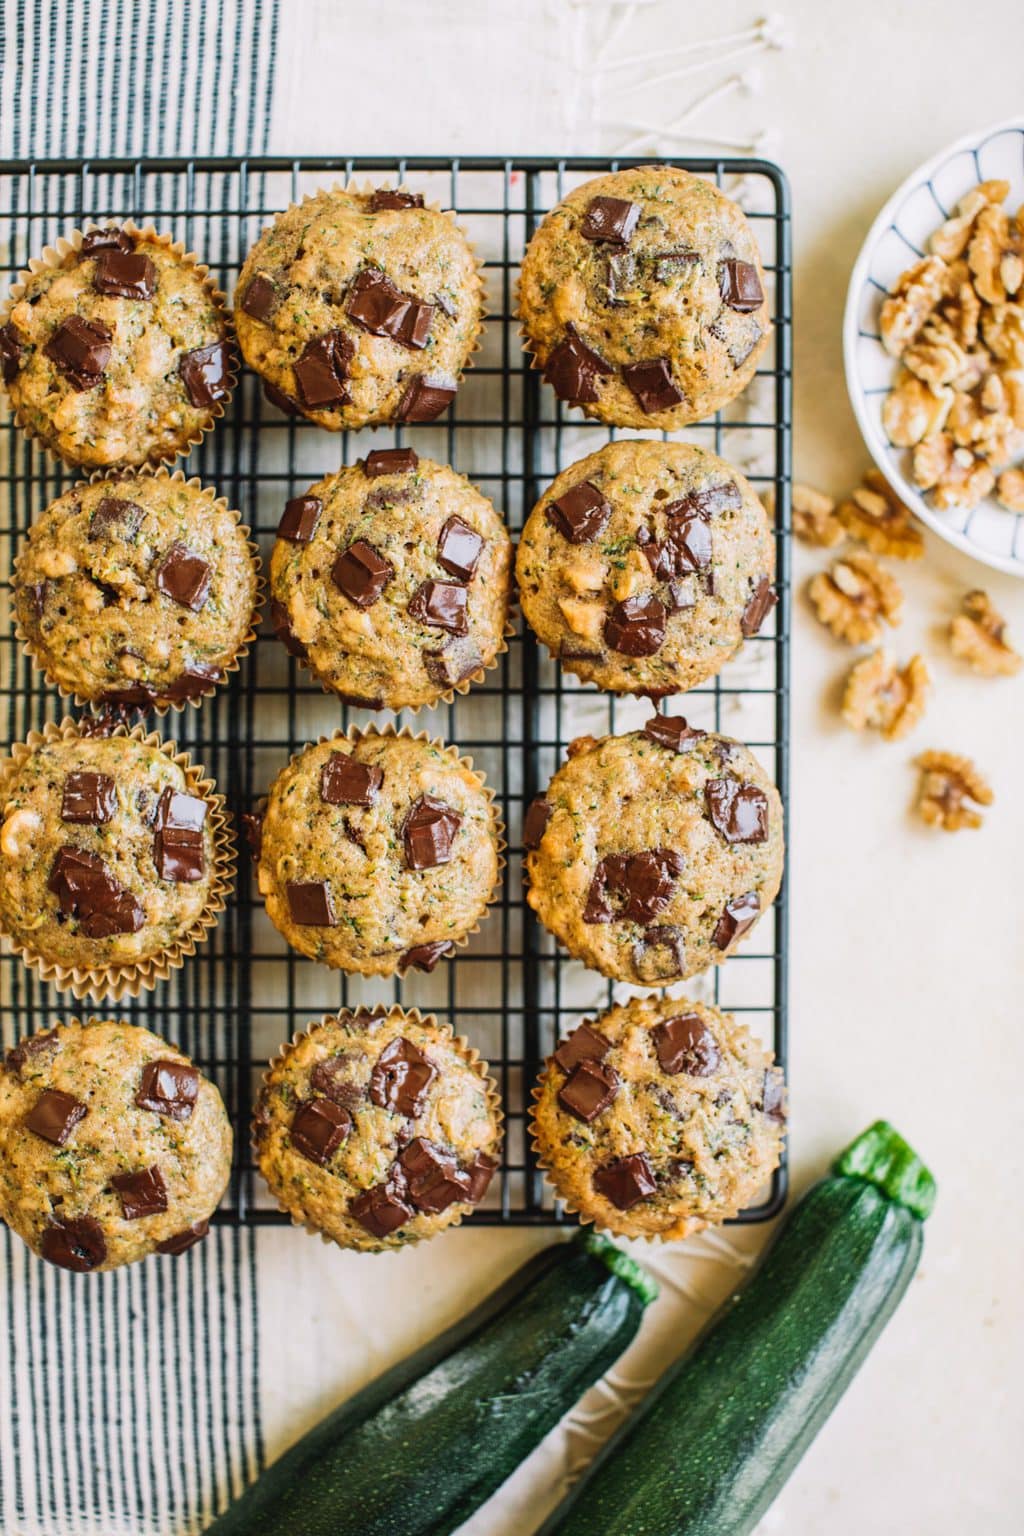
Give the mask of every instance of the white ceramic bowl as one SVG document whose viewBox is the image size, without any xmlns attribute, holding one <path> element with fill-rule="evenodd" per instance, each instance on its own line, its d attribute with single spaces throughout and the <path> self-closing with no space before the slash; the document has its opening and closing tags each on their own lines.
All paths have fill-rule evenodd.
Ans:
<svg viewBox="0 0 1024 1536">
<path fill-rule="evenodd" d="M 1007 206 L 1014 213 L 1024 202 L 1024 119 L 1015 119 L 971 134 L 950 145 L 915 171 L 898 189 L 876 217 L 853 268 L 844 318 L 844 360 L 848 391 L 863 437 L 879 469 L 917 516 L 950 543 L 985 563 L 1024 578 L 1024 515 L 1008 512 L 991 497 L 974 509 L 936 510 L 910 479 L 910 452 L 890 446 L 881 425 L 882 407 L 900 366 L 881 346 L 878 323 L 881 304 L 903 271 L 926 253 L 929 235 L 951 214 L 960 198 L 982 179 L 999 178 L 1011 183 Z"/>
</svg>

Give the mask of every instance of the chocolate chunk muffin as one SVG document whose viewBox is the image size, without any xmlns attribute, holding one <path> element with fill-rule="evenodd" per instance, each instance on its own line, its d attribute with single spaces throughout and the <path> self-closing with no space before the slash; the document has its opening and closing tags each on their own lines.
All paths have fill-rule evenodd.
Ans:
<svg viewBox="0 0 1024 1536">
<path fill-rule="evenodd" d="M 479 334 L 482 320 L 482 282 L 476 256 L 452 214 L 424 206 L 423 195 L 402 190 L 348 188 L 322 191 L 277 216 L 249 254 L 239 278 L 235 302 L 236 325 L 244 359 L 263 378 L 270 399 L 333 431 L 392 422 L 431 422 L 449 407 Z"/>
<path fill-rule="evenodd" d="M 509 623 L 512 543 L 492 504 L 462 476 L 405 448 L 378 451 L 318 483 L 286 505 L 270 565 L 274 627 L 292 652 L 301 656 L 324 686 L 349 703 L 369 708 L 416 708 L 467 690 L 503 652 Z"/>
<path fill-rule="evenodd" d="M 212 691 L 252 641 L 258 586 L 258 554 L 236 512 L 197 480 L 161 470 L 81 483 L 54 501 L 35 521 L 15 563 L 14 603 L 19 636 L 50 682 L 77 701 L 177 708 Z"/>
<path fill-rule="evenodd" d="M 222 413 L 233 386 L 235 366 L 224 300 L 195 256 L 156 231 L 128 225 L 74 233 L 47 251 L 20 276 L 0 314 L 0 353 L 3 375 L 19 426 L 69 465 L 96 470 L 170 460 L 188 451 Z"/>
<path fill-rule="evenodd" d="M 113 1269 L 153 1254 L 179 1255 L 201 1241 L 228 1182 L 233 1136 L 219 1092 L 182 1053 L 142 1027 L 112 1021 L 70 1022 L 20 1041 L 0 1066 L 0 1217 L 44 1260 L 77 1273 Z"/>
<path fill-rule="evenodd" d="M 709 416 L 740 394 L 750 381 L 768 341 L 770 322 L 762 264 L 749 223 L 740 208 L 708 181 L 672 166 L 649 166 L 600 176 L 575 189 L 547 215 L 531 240 L 522 264 L 518 305 L 527 347 L 560 399 L 607 423 L 622 426 L 674 429 Z"/>
<path fill-rule="evenodd" d="M 529 907 L 572 955 L 607 977 L 637 985 L 660 986 L 689 977 L 724 959 L 774 901 L 781 881 L 784 852 L 783 813 L 778 793 L 754 755 L 736 741 L 689 727 L 683 718 L 655 715 L 642 730 L 620 736 L 582 737 L 570 744 L 568 759 L 528 811 L 524 827 Z"/>
<path fill-rule="evenodd" d="M 502 860 L 502 829 L 482 775 L 452 747 L 404 732 L 353 729 L 306 747 L 283 769 L 270 789 L 259 832 L 258 885 L 271 921 L 295 949 L 332 967 L 367 975 L 389 975 L 415 967 L 428 972 L 475 931 L 496 891 Z"/>
<path fill-rule="evenodd" d="M 372 1253 L 407 1246 L 456 1225 L 482 1201 L 498 1163 L 502 1123 L 497 1091 L 477 1053 L 433 1017 L 396 1008 L 349 1011 L 325 1018 L 286 1046 L 267 1072 L 254 1114 L 254 1140 L 259 1168 L 282 1209 L 296 1222 L 345 1248 Z"/>
<path fill-rule="evenodd" d="M 607 690 L 661 696 L 689 689 L 715 675 L 748 637 L 757 633 L 776 600 L 772 584 L 775 568 L 774 544 L 764 507 L 745 478 L 716 455 L 683 443 L 624 440 L 609 444 L 563 471 L 538 501 L 524 528 L 517 553 L 517 579 L 523 614 L 538 637 L 570 672 Z"/>
<path fill-rule="evenodd" d="M 730 1218 L 755 1201 L 780 1160 L 785 1118 L 783 1075 L 768 1051 L 736 1019 L 710 1006 L 683 998 L 634 999 L 573 1030 L 547 1061 L 534 1094 L 531 1128 L 538 1157 L 557 1193 L 583 1219 L 620 1236 L 675 1240 Z"/>
<path fill-rule="evenodd" d="M 155 984 L 205 937 L 229 891 L 234 854 L 221 798 L 209 780 L 169 743 L 120 726 L 108 737 L 85 736 L 70 719 L 15 747 L 0 769 L 0 929 L 26 962 L 39 968 L 43 979 L 82 995 L 117 995 Z"/>
</svg>

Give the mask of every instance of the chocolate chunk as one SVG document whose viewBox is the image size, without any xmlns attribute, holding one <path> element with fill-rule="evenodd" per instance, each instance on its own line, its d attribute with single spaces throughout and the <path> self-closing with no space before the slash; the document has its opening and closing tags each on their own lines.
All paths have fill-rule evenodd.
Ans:
<svg viewBox="0 0 1024 1536">
<path fill-rule="evenodd" d="M 710 526 L 703 516 L 693 511 L 676 511 L 685 503 L 674 503 L 664 509 L 667 517 L 666 536 L 660 540 L 652 540 L 643 545 L 643 552 L 655 576 L 665 580 L 682 577 L 694 571 L 706 570 L 710 565 L 712 558 L 712 534 Z"/>
<path fill-rule="evenodd" d="M 658 744 L 678 753 L 688 752 L 696 743 L 708 734 L 699 728 L 690 727 L 685 718 L 657 713 L 643 726 L 643 734 Z"/>
<path fill-rule="evenodd" d="M 683 401 L 684 395 L 673 380 L 669 362 L 665 357 L 628 365 L 622 369 L 622 376 L 644 413 L 653 414 L 666 411 Z"/>
<path fill-rule="evenodd" d="M 103 497 L 92 514 L 89 522 L 88 539 L 93 542 L 100 537 L 115 534 L 127 540 L 134 540 L 146 515 L 143 507 L 128 500 L 114 497 Z"/>
<path fill-rule="evenodd" d="M 61 819 L 66 822 L 96 825 L 110 822 L 116 809 L 117 800 L 114 779 L 109 775 L 82 771 L 68 774 L 64 783 L 61 812 Z"/>
<path fill-rule="evenodd" d="M 379 767 L 362 764 L 346 753 L 332 752 L 321 769 L 320 792 L 321 798 L 325 803 L 371 806 L 376 800 L 384 778 L 383 770 Z"/>
<path fill-rule="evenodd" d="M 691 1076 L 703 1077 L 711 1075 L 721 1063 L 721 1053 L 714 1036 L 697 1013 L 687 1013 L 666 1020 L 654 1027 L 652 1035 L 660 1066 L 669 1076 L 684 1073 Z"/>
<path fill-rule="evenodd" d="M 68 1093 L 55 1089 L 48 1089 L 43 1091 L 33 1107 L 26 1116 L 24 1123 L 27 1129 L 37 1136 L 57 1146 L 65 1145 L 73 1129 L 88 1113 L 87 1106 Z"/>
<path fill-rule="evenodd" d="M 666 610 L 657 597 L 649 594 L 629 598 L 614 604 L 605 621 L 604 636 L 606 643 L 620 654 L 636 657 L 655 655 L 665 640 Z"/>
<path fill-rule="evenodd" d="M 409 1198 L 418 1210 L 433 1213 L 441 1213 L 455 1202 L 469 1200 L 470 1177 L 460 1170 L 453 1154 L 425 1137 L 415 1137 L 401 1152 L 398 1160 L 406 1178 Z"/>
<path fill-rule="evenodd" d="M 293 417 L 300 414 L 300 408 L 297 403 L 281 390 L 267 380 L 263 380 L 262 387 L 264 396 L 267 401 L 285 414 Z"/>
<path fill-rule="evenodd" d="M 741 616 L 741 629 L 744 636 L 751 637 L 759 632 L 767 615 L 778 600 L 777 596 L 767 576 L 763 576 L 753 585 L 753 589 Z"/>
<path fill-rule="evenodd" d="M 685 970 L 685 950 L 683 929 L 673 925 L 649 926 L 632 949 L 632 963 L 638 979 L 648 985 L 679 978 Z"/>
<path fill-rule="evenodd" d="M 37 1057 L 50 1056 L 56 1053 L 59 1043 L 56 1030 L 42 1031 L 21 1041 L 7 1052 L 4 1064 L 7 1070 L 20 1078 L 27 1065 Z"/>
<path fill-rule="evenodd" d="M 398 506 L 409 504 L 420 499 L 419 488 L 412 486 L 395 487 L 391 485 L 375 489 L 367 496 L 363 506 L 364 514 L 383 509 L 392 509 Z"/>
<path fill-rule="evenodd" d="M 463 636 L 468 633 L 467 588 L 458 584 L 429 580 L 418 587 L 409 602 L 407 610 L 411 617 L 425 625 L 444 629 L 455 635 Z"/>
<path fill-rule="evenodd" d="M 454 952 L 455 946 L 453 941 L 445 939 L 414 946 L 402 954 L 398 962 L 399 975 L 404 975 L 411 967 L 426 973 L 432 973 L 441 957 Z"/>
<path fill-rule="evenodd" d="M 700 257 L 698 253 L 689 250 L 655 252 L 652 257 L 654 280 L 659 283 L 667 284 L 682 276 L 686 276 L 688 280 L 700 266 Z"/>
<path fill-rule="evenodd" d="M 550 818 L 552 808 L 543 795 L 537 795 L 527 809 L 523 822 L 522 838 L 523 846 L 526 851 L 532 851 L 538 848 Z"/>
<path fill-rule="evenodd" d="M 611 376 L 615 370 L 603 357 L 584 343 L 570 321 L 566 328 L 566 337 L 550 353 L 543 369 L 543 376 L 561 400 L 574 404 L 591 403 L 599 399 L 598 379 Z"/>
<path fill-rule="evenodd" d="M 754 784 L 747 782 L 740 783 L 730 777 L 706 781 L 705 788 L 706 812 L 713 825 L 728 843 L 760 843 L 768 838 L 768 800 L 763 791 Z"/>
<path fill-rule="evenodd" d="M 156 824 L 158 828 L 201 831 L 205 823 L 207 812 L 207 802 L 201 798 L 168 787 L 162 791 L 157 803 Z"/>
<path fill-rule="evenodd" d="M 299 882 L 291 881 L 285 886 L 291 920 L 298 926 L 336 926 L 336 921 L 330 887 L 326 881 Z"/>
<path fill-rule="evenodd" d="M 108 328 L 99 321 L 86 321 L 77 315 L 71 315 L 59 325 L 43 349 L 44 353 L 67 379 L 76 391 L 81 392 L 94 388 L 101 382 L 112 351 L 112 337 Z"/>
<path fill-rule="evenodd" d="M 368 268 L 359 273 L 351 286 L 345 311 L 353 321 L 370 334 L 389 337 L 410 348 L 423 349 L 429 339 L 435 307 L 399 290 L 386 274 L 375 268 Z"/>
<path fill-rule="evenodd" d="M 43 1231 L 41 1242 L 41 1255 L 47 1262 L 76 1273 L 92 1272 L 105 1261 L 107 1251 L 103 1231 L 98 1221 L 91 1217 L 85 1216 L 62 1222 L 54 1219 Z"/>
<path fill-rule="evenodd" d="M 212 684 L 220 681 L 224 675 L 223 669 L 206 663 L 193 662 L 177 677 L 160 690 L 159 699 L 166 701 L 182 701 L 209 693 Z"/>
<path fill-rule="evenodd" d="M 602 242 L 623 246 L 628 244 L 634 232 L 641 213 L 640 205 L 627 200 L 606 196 L 598 196 L 591 200 L 586 210 L 580 229 L 582 236 L 589 241 Z"/>
<path fill-rule="evenodd" d="M 208 599 L 212 577 L 212 570 L 209 563 L 182 543 L 176 542 L 170 546 L 156 570 L 156 584 L 159 591 L 178 604 L 195 612 L 200 612 Z"/>
<path fill-rule="evenodd" d="M 367 609 L 377 602 L 394 575 L 393 567 L 374 547 L 360 538 L 336 557 L 332 569 L 332 579 L 340 591 L 359 608 Z"/>
<path fill-rule="evenodd" d="M 577 1065 L 559 1091 L 557 1096 L 560 1106 L 585 1123 L 590 1123 L 614 1102 L 619 1086 L 619 1078 L 613 1069 L 591 1060 L 584 1060 Z"/>
<path fill-rule="evenodd" d="M 377 1106 L 409 1118 L 415 1118 L 423 1111 L 428 1091 L 437 1074 L 437 1070 L 425 1055 L 410 1040 L 399 1036 L 384 1048 L 372 1070 L 369 1091 L 371 1101 Z"/>
<path fill-rule="evenodd" d="M 24 350 L 19 334 L 12 321 L 0 327 L 0 372 L 5 383 L 11 383 L 19 371 Z"/>
<path fill-rule="evenodd" d="M 602 1063 L 611 1048 L 611 1042 L 596 1029 L 584 1021 L 571 1034 L 561 1041 L 553 1054 L 553 1061 L 567 1073 L 571 1073 L 583 1062 Z"/>
<path fill-rule="evenodd" d="M 610 1162 L 595 1170 L 593 1177 L 593 1186 L 596 1192 L 603 1196 L 619 1210 L 628 1210 L 656 1191 L 656 1182 L 646 1154 L 636 1153 Z"/>
<path fill-rule="evenodd" d="M 765 299 L 758 270 L 754 264 L 734 259 L 728 259 L 720 264 L 718 271 L 719 289 L 723 302 L 732 309 L 741 313 L 749 313 L 759 309 Z"/>
<path fill-rule="evenodd" d="M 309 409 L 323 409 L 349 403 L 351 398 L 346 386 L 349 366 L 355 354 L 355 344 L 343 331 L 334 329 L 308 342 L 294 366 L 296 385 L 302 401 Z"/>
<path fill-rule="evenodd" d="M 420 193 L 413 193 L 387 188 L 374 189 L 369 199 L 368 208 L 370 212 L 424 208 L 424 196 Z"/>
<path fill-rule="evenodd" d="M 314 1064 L 310 1076 L 310 1086 L 315 1095 L 331 1100 L 353 1114 L 366 1099 L 367 1093 L 351 1075 L 353 1063 L 362 1060 L 366 1053 L 362 1051 L 338 1053 Z"/>
<path fill-rule="evenodd" d="M 255 813 L 241 813 L 240 818 L 246 842 L 254 859 L 259 860 L 262 850 L 262 840 L 263 816 Z"/>
<path fill-rule="evenodd" d="M 32 600 L 33 608 L 37 620 L 41 620 L 44 615 L 50 583 L 46 581 L 28 586 L 28 591 Z"/>
<path fill-rule="evenodd" d="M 714 483 L 691 492 L 680 502 L 665 510 L 671 511 L 674 507 L 695 512 L 708 519 L 719 512 L 741 510 L 743 502 L 738 484 L 733 479 Z"/>
<path fill-rule="evenodd" d="M 203 878 L 205 871 L 203 836 L 200 831 L 171 827 L 157 831 L 154 840 L 154 860 L 159 878 L 163 881 L 177 883 L 192 883 Z"/>
<path fill-rule="evenodd" d="M 231 351 L 227 342 L 218 341 L 184 354 L 180 359 L 178 370 L 191 403 L 196 409 L 209 410 L 220 401 L 227 398 L 230 392 Z"/>
<path fill-rule="evenodd" d="M 724 950 L 735 940 L 748 931 L 756 921 L 760 911 L 760 899 L 757 892 L 749 892 L 732 899 L 725 906 L 715 929 L 712 941 L 717 949 Z"/>
<path fill-rule="evenodd" d="M 456 381 L 449 376 L 438 374 L 417 374 L 410 379 L 396 408 L 395 419 L 412 423 L 421 423 L 431 421 L 441 415 L 455 397 L 457 388 Z"/>
<path fill-rule="evenodd" d="M 478 673 L 484 664 L 478 650 L 473 644 L 461 645 L 456 644 L 440 651 L 423 650 L 422 655 L 425 671 L 432 681 L 446 688 L 455 686 Z"/>
<path fill-rule="evenodd" d="M 647 925 L 668 905 L 674 891 L 675 883 L 685 864 L 683 857 L 674 850 L 662 848 L 631 854 L 611 855 L 601 860 L 596 869 L 588 894 L 582 921 L 589 924 L 628 920 Z"/>
<path fill-rule="evenodd" d="M 189 1063 L 166 1059 L 158 1059 L 146 1063 L 142 1070 L 139 1089 L 135 1097 L 135 1104 L 140 1108 L 151 1111 L 165 1118 L 184 1123 L 190 1119 L 198 1098 L 200 1083 L 200 1071 Z"/>
<path fill-rule="evenodd" d="M 412 473 L 417 469 L 420 460 L 414 449 L 406 447 L 383 450 L 375 450 L 368 453 L 362 467 L 366 478 L 375 478 L 386 475 Z"/>
<path fill-rule="evenodd" d="M 287 607 L 276 599 L 272 599 L 270 609 L 270 620 L 275 634 L 291 655 L 300 658 L 306 658 L 307 648 L 292 631 Z"/>
<path fill-rule="evenodd" d="M 437 547 L 437 559 L 444 569 L 464 582 L 470 581 L 475 573 L 484 544 L 483 538 L 455 514 L 447 519 L 440 532 Z"/>
<path fill-rule="evenodd" d="M 276 307 L 278 300 L 276 287 L 272 280 L 259 272 L 248 284 L 240 302 L 240 308 L 248 315 L 258 321 L 265 322 Z"/>
<path fill-rule="evenodd" d="M 133 237 L 119 227 L 109 226 L 90 230 L 84 234 L 80 248 L 81 256 L 91 256 L 101 251 L 112 250 L 128 253 L 136 249 Z"/>
<path fill-rule="evenodd" d="M 101 252 L 97 259 L 93 277 L 93 289 L 106 296 L 117 296 L 139 300 L 150 300 L 156 291 L 157 275 L 155 265 L 147 256 L 133 252 L 128 253 L 108 248 Z"/>
<path fill-rule="evenodd" d="M 546 514 L 549 522 L 570 542 L 576 544 L 594 541 L 602 534 L 611 516 L 612 509 L 602 492 L 589 481 L 584 481 L 575 486 L 549 505 Z"/>
<path fill-rule="evenodd" d="M 372 697 L 364 697 L 340 690 L 336 690 L 337 697 L 341 702 L 354 707 L 376 710 L 383 708 L 383 700 L 380 696 Z"/>
<path fill-rule="evenodd" d="M 135 897 L 123 888 L 99 856 L 65 844 L 59 850 L 51 871 L 47 889 L 57 895 L 62 914 L 77 918 L 82 935 L 89 938 L 107 938 L 119 933 L 139 931 L 145 920 L 144 910 Z"/>
<path fill-rule="evenodd" d="M 468 1183 L 467 1199 L 474 1204 L 479 1203 L 486 1193 L 498 1165 L 498 1160 L 483 1153 L 478 1153 L 467 1171 Z"/>
<path fill-rule="evenodd" d="M 316 1097 L 299 1104 L 292 1121 L 290 1131 L 291 1145 L 304 1157 L 317 1165 L 325 1166 L 352 1130 L 352 1119 L 347 1110 L 329 1097 Z"/>
<path fill-rule="evenodd" d="M 287 502 L 277 530 L 277 537 L 293 542 L 301 543 L 310 542 L 315 534 L 322 512 L 322 503 L 319 498 L 307 495 L 291 499 Z"/>
<path fill-rule="evenodd" d="M 154 1165 L 136 1172 L 111 1176 L 110 1184 L 120 1197 L 124 1220 L 141 1219 L 167 1210 L 168 1202 L 166 1185 L 158 1167 Z"/>
<path fill-rule="evenodd" d="M 404 1179 L 398 1180 L 392 1173 L 387 1180 L 372 1187 L 352 1201 L 348 1207 L 349 1213 L 376 1239 L 384 1239 L 414 1217 L 414 1210 L 404 1199 Z"/>
<path fill-rule="evenodd" d="M 422 870 L 439 866 L 450 861 L 455 837 L 462 822 L 462 815 L 450 806 L 432 796 L 426 795 L 420 797 L 412 806 L 406 818 L 403 829 L 406 863 L 410 869 Z"/>
<path fill-rule="evenodd" d="M 764 1074 L 761 1109 L 767 1118 L 783 1123 L 786 1119 L 784 1084 L 782 1073 L 777 1069 L 768 1069 Z"/>
<path fill-rule="evenodd" d="M 171 1237 L 156 1245 L 156 1252 L 166 1255 L 180 1255 L 199 1243 L 209 1233 L 209 1219 L 204 1219 L 197 1222 L 182 1232 Z"/>
<path fill-rule="evenodd" d="M 594 649 L 586 643 L 572 637 L 566 637 L 559 644 L 559 658 L 567 662 L 599 662 L 603 660 L 603 652 Z"/>
<path fill-rule="evenodd" d="M 621 307 L 629 303 L 638 281 L 636 257 L 630 251 L 623 249 L 609 254 L 607 258 L 606 270 L 607 300 L 612 307 Z"/>
</svg>

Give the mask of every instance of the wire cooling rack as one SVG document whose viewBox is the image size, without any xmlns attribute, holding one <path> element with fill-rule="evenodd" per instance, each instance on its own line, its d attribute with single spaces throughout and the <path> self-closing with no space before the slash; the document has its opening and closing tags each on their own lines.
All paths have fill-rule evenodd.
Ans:
<svg viewBox="0 0 1024 1536">
<path fill-rule="evenodd" d="M 246 252 L 275 213 L 318 188 L 349 180 L 408 181 L 431 201 L 455 209 L 486 264 L 489 311 L 481 350 L 445 420 L 405 431 L 333 435 L 286 418 L 265 402 L 254 375 L 244 375 L 227 415 L 186 465 L 238 507 L 268 553 L 285 500 L 374 447 L 402 441 L 468 475 L 503 511 L 514 537 L 539 494 L 559 470 L 618 434 L 566 411 L 523 356 L 513 311 L 521 251 L 544 213 L 583 179 L 619 168 L 619 161 L 593 158 L 426 158 L 0 162 L 0 261 L 11 279 L 45 246 L 85 221 L 130 217 L 171 232 L 208 263 L 229 295 Z M 346 978 L 291 952 L 266 919 L 254 892 L 243 841 L 238 891 L 209 942 L 167 984 L 113 1010 L 182 1046 L 219 1083 L 236 1129 L 236 1162 L 218 1221 L 251 1224 L 284 1223 L 254 1171 L 248 1147 L 249 1109 L 267 1058 L 295 1031 L 338 1006 L 398 1000 L 446 1018 L 488 1058 L 502 1089 L 508 1126 L 503 1166 L 473 1224 L 552 1224 L 562 1219 L 531 1158 L 524 1126 L 531 1083 L 557 1037 L 631 990 L 605 981 L 559 951 L 522 899 L 520 836 L 523 805 L 544 787 L 574 735 L 632 729 L 649 716 L 650 704 L 603 695 L 562 674 L 521 628 L 496 672 L 451 705 L 409 717 L 411 726 L 459 744 L 496 788 L 508 830 L 509 858 L 501 900 L 459 958 L 401 981 Z M 788 813 L 788 709 L 791 294 L 788 192 L 782 172 L 766 161 L 676 160 L 719 184 L 745 207 L 761 247 L 774 309 L 773 346 L 745 395 L 712 420 L 675 435 L 715 450 L 776 496 L 779 602 L 773 618 L 716 680 L 671 704 L 694 723 L 747 740 L 774 776 Z M 213 773 L 235 816 L 251 808 L 294 749 L 365 715 L 327 697 L 266 632 L 237 676 L 199 707 L 152 722 Z M 56 467 L 6 420 L 0 430 L 0 706 L 5 743 L 66 712 L 17 647 L 10 622 L 10 575 L 15 552 L 33 517 L 77 477 Z M 778 900 L 736 955 L 684 990 L 736 1013 L 786 1061 L 787 892 L 785 882 Z M 0 958 L 0 1024 L 4 1044 L 79 1011 L 8 954 Z M 737 1219 L 763 1221 L 781 1208 L 787 1183 L 784 1163 L 759 1202 Z"/>
</svg>

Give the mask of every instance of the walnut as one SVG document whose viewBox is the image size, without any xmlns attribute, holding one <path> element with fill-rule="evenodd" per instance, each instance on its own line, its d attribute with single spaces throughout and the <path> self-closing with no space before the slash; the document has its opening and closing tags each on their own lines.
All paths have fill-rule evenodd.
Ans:
<svg viewBox="0 0 1024 1536">
<path fill-rule="evenodd" d="M 1016 429 L 1024 431 L 1024 377 L 1011 373 L 1003 373 L 1001 377 L 1006 401 L 1006 411 Z"/>
<path fill-rule="evenodd" d="M 1024 271 L 1021 264 L 1022 241 L 1017 221 L 1011 219 L 1004 208 L 998 203 L 989 203 L 977 214 L 967 251 L 967 259 L 978 297 L 990 305 L 999 305 L 1018 291 Z"/>
<path fill-rule="evenodd" d="M 981 303 L 971 283 L 964 267 L 964 277 L 950 291 L 950 297 L 941 305 L 941 315 L 948 325 L 955 340 L 968 352 L 975 346 L 978 338 Z"/>
<path fill-rule="evenodd" d="M 899 740 L 911 731 L 923 714 L 931 678 L 923 658 L 915 654 L 902 670 L 886 650 L 878 649 L 854 665 L 847 678 L 842 705 L 842 715 L 847 724 L 859 731 L 868 727 L 878 729 L 886 740 Z"/>
<path fill-rule="evenodd" d="M 955 754 L 933 750 L 924 753 L 917 759 L 920 775 L 917 806 L 920 815 L 927 824 L 951 831 L 982 826 L 982 818 L 978 812 L 963 802 L 970 800 L 978 805 L 989 806 L 995 801 L 991 788 L 970 759 Z"/>
<path fill-rule="evenodd" d="M 903 559 L 918 559 L 925 553 L 922 534 L 912 520 L 911 512 L 896 496 L 880 472 L 873 469 L 865 475 L 863 485 L 854 491 L 851 498 L 840 505 L 836 514 L 840 523 L 853 538 L 865 544 L 873 553 Z"/>
<path fill-rule="evenodd" d="M 1024 512 L 1024 469 L 1010 469 L 1005 471 L 997 478 L 996 495 L 998 502 L 1009 511 L 1019 513 Z"/>
<path fill-rule="evenodd" d="M 986 205 L 992 203 L 1002 203 L 1009 194 L 1009 182 L 990 180 L 978 185 L 966 194 L 959 202 L 955 216 L 948 219 L 931 237 L 930 248 L 934 254 L 948 261 L 953 261 L 966 250 L 977 216 Z"/>
<path fill-rule="evenodd" d="M 903 593 L 897 582 L 867 553 L 855 553 L 833 563 L 827 572 L 821 571 L 809 583 L 808 594 L 820 620 L 839 639 L 854 645 L 878 641 L 883 621 L 891 625 L 899 624 Z"/>
<path fill-rule="evenodd" d="M 935 309 L 943 295 L 946 272 L 945 262 L 937 256 L 930 256 L 917 263 L 902 274 L 895 288 L 882 304 L 879 325 L 883 345 L 892 356 L 899 357 L 907 346 L 915 340 L 929 316 Z"/>
<path fill-rule="evenodd" d="M 986 344 L 995 357 L 1013 369 L 1024 369 L 1024 307 L 1017 303 L 998 303 L 986 309 L 982 317 L 982 333 Z"/>
<path fill-rule="evenodd" d="M 832 498 L 806 484 L 794 483 L 792 487 L 792 514 L 794 534 L 803 541 L 814 546 L 831 548 L 843 541 L 844 529 L 835 514 L 835 503 Z"/>
<path fill-rule="evenodd" d="M 942 387 L 964 375 L 968 366 L 967 356 L 947 322 L 937 323 L 930 320 L 923 328 L 918 339 L 905 349 L 902 358 L 904 366 L 936 392 Z"/>
<path fill-rule="evenodd" d="M 975 589 L 965 595 L 962 605 L 962 612 L 954 617 L 950 625 L 950 644 L 954 655 L 968 663 L 974 671 L 984 676 L 1008 676 L 1016 674 L 1022 665 L 1022 658 L 1007 641 L 1005 622 L 984 591 Z"/>
<path fill-rule="evenodd" d="M 890 442 L 896 447 L 912 447 L 924 439 L 941 431 L 953 401 L 953 391 L 947 387 L 934 392 L 921 380 L 905 372 L 885 399 L 882 416 L 883 427 Z"/>
<path fill-rule="evenodd" d="M 914 449 L 912 465 L 913 482 L 922 490 L 932 489 L 949 470 L 955 445 L 950 432 L 944 432 L 923 440 Z"/>
<path fill-rule="evenodd" d="M 943 510 L 958 507 L 970 508 L 977 505 L 990 493 L 995 483 L 995 472 L 968 448 L 956 445 L 948 432 L 917 445 L 913 461 L 913 479 L 922 490 L 933 490 L 936 506 Z"/>
</svg>

